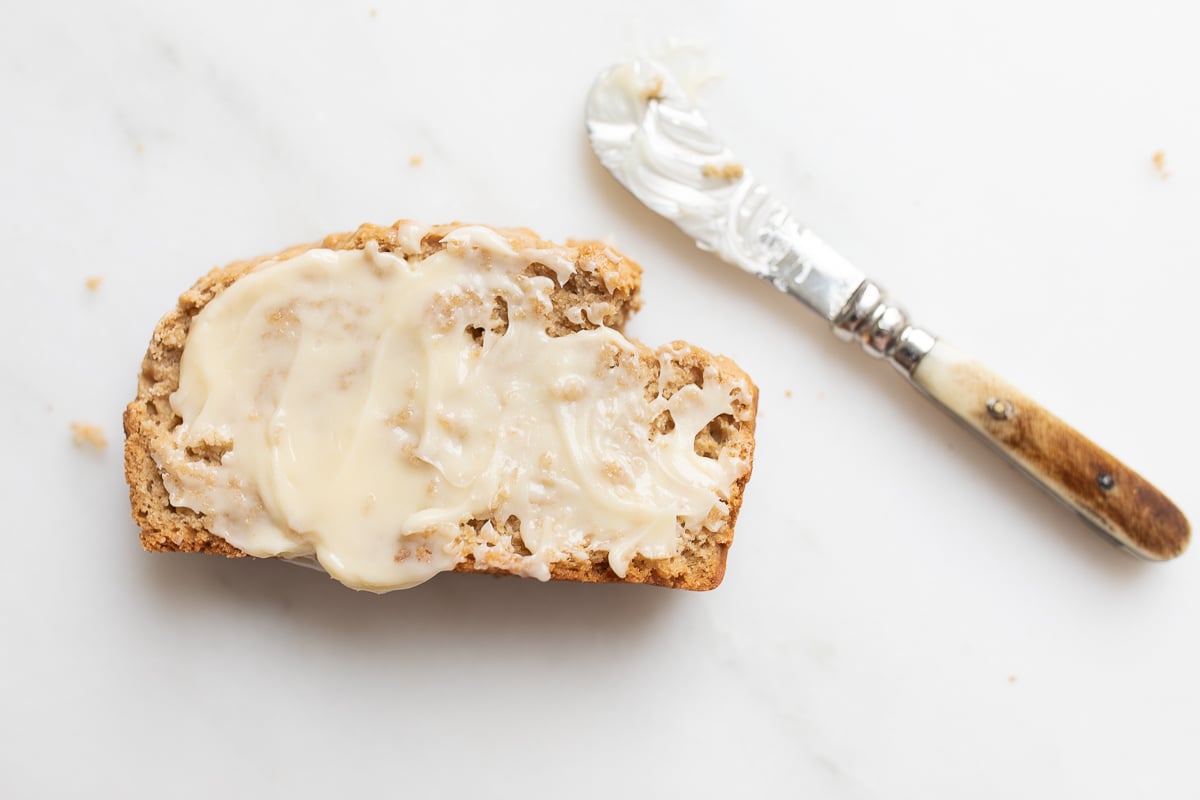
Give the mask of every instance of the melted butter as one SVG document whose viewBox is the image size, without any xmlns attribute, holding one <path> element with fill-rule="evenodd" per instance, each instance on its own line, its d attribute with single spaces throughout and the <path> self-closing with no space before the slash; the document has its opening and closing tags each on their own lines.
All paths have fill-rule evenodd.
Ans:
<svg viewBox="0 0 1200 800">
<path fill-rule="evenodd" d="M 710 421 L 749 397 L 748 386 L 719 383 L 715 370 L 668 398 L 645 399 L 644 380 L 620 354 L 638 352 L 620 333 L 605 327 L 552 338 L 544 329 L 554 280 L 524 274 L 531 262 L 546 264 L 563 283 L 575 267 L 561 252 L 515 251 L 506 239 L 488 228 L 464 227 L 442 238 L 446 248 L 416 263 L 376 250 L 312 250 L 292 259 L 265 263 L 214 298 L 192 321 L 181 364 L 180 384 L 170 401 L 183 422 L 154 451 L 173 504 L 203 513 L 211 530 L 250 555 L 312 560 L 348 586 L 376 591 L 410 587 L 473 556 L 478 563 L 548 580 L 554 562 L 604 551 L 614 571 L 623 577 L 633 557 L 664 558 L 679 553 L 683 528 L 719 530 L 727 518 L 726 491 L 750 466 L 735 457 L 704 458 L 694 452 L 694 438 Z M 491 523 L 515 518 L 527 554 Z M 675 429 L 652 436 L 652 421 L 669 410 Z M 507 330 L 497 331 L 496 307 L 501 300 L 507 309 Z M 225 449 L 219 459 L 192 455 L 214 443 Z M 573 313 L 597 320 L 605 309 L 587 308 Z"/>
</svg>

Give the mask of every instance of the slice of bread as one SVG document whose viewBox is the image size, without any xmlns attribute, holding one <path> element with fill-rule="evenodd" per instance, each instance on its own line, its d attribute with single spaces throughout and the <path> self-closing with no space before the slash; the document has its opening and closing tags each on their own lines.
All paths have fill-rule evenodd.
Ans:
<svg viewBox="0 0 1200 800">
<path fill-rule="evenodd" d="M 267 261 L 283 261 L 315 248 L 390 252 L 416 264 L 446 247 L 442 238 L 462 225 L 420 227 L 401 221 L 388 228 L 365 224 L 355 232 L 331 235 L 322 242 L 290 248 L 279 253 L 214 269 L 180 297 L 177 307 L 164 316 L 155 329 L 139 375 L 137 395 L 124 412 L 126 478 L 129 485 L 133 520 L 141 527 L 141 543 L 147 551 L 183 551 L 239 557 L 247 555 L 213 530 L 212 521 L 199 512 L 174 505 L 154 450 L 182 422 L 170 400 L 180 384 L 181 362 L 192 321 L 214 298 Z M 550 563 L 549 577 L 557 580 L 642 583 L 696 590 L 712 589 L 721 582 L 753 455 L 757 390 L 744 372 L 728 359 L 678 341 L 655 350 L 635 342 L 621 357 L 636 362 L 623 365 L 644 385 L 647 401 L 714 378 L 730 390 L 734 413 L 717 416 L 694 438 L 695 453 L 710 458 L 731 456 L 745 463 L 740 475 L 718 491 L 727 514 L 715 531 L 704 525 L 681 526 L 678 555 L 653 559 L 636 554 L 621 578 L 610 566 L 607 552 L 598 550 Z M 566 248 L 545 242 L 526 229 L 496 229 L 514 250 L 552 252 L 574 263 L 574 271 L 562 286 L 555 271 L 538 262 L 530 263 L 526 272 L 555 280 L 544 324 L 549 336 L 566 336 L 602 325 L 620 331 L 631 314 L 638 309 L 641 267 L 600 242 L 572 241 Z M 454 571 L 510 574 L 502 559 L 478 561 L 470 552 L 486 521 L 490 544 L 502 540 L 521 550 L 520 519 L 469 519 L 461 525 L 464 554 Z M 493 314 L 493 330 L 503 333 L 508 321 L 504 312 Z M 655 420 L 653 427 L 660 433 L 674 426 L 669 416 Z M 197 461 L 215 455 L 195 452 Z"/>
</svg>

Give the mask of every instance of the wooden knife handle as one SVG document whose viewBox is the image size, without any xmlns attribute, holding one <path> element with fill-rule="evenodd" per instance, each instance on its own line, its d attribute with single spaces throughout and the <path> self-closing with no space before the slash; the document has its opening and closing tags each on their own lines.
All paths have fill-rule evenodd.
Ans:
<svg viewBox="0 0 1200 800">
<path fill-rule="evenodd" d="M 1074 509 L 1092 525 L 1135 554 L 1146 559 L 1158 561 L 1174 558 L 1185 551 L 1190 539 L 1190 525 L 1181 511 L 1160 491 L 1127 466 L 981 364 L 939 339 L 908 374 L 912 382 L 951 414 L 959 419 L 1034 480 Z"/>
</svg>

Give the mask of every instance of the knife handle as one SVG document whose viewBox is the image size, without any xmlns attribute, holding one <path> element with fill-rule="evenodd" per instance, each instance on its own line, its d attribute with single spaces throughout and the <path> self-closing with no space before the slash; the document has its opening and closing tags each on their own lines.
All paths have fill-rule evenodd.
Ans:
<svg viewBox="0 0 1200 800">
<path fill-rule="evenodd" d="M 1190 524 L 1177 506 L 1147 480 L 979 362 L 967 356 L 949 344 L 908 323 L 903 311 L 887 302 L 885 293 L 867 280 L 833 323 L 840 338 L 860 341 L 868 353 L 885 358 L 925 394 L 1033 480 L 1077 512 L 1090 525 L 1133 554 L 1148 560 L 1161 561 L 1176 557 L 1186 549 L 1190 539 Z"/>
</svg>

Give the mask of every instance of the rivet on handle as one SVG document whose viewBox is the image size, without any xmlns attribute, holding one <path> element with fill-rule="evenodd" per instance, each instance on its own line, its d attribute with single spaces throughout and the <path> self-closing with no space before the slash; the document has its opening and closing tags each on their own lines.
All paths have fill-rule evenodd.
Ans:
<svg viewBox="0 0 1200 800">
<path fill-rule="evenodd" d="M 1003 421 L 1009 419 L 1012 415 L 1014 411 L 1014 407 L 1012 403 L 1003 399 L 993 398 L 989 398 L 986 404 L 986 410 L 991 418 L 998 421 Z"/>
</svg>

